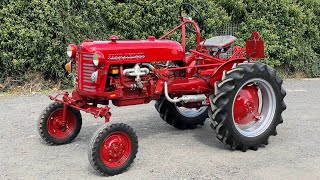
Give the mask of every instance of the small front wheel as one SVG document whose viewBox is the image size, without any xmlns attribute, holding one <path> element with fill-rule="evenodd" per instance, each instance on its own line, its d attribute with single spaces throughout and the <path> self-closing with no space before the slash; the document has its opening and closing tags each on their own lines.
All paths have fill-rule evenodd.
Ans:
<svg viewBox="0 0 320 180">
<path fill-rule="evenodd" d="M 138 149 L 138 140 L 136 134 L 133 129 L 129 126 L 125 124 L 121 123 L 117 123 L 110 126 L 107 124 L 98 130 L 96 132 L 92 138 L 90 144 L 88 156 L 90 163 L 95 170 L 102 175 L 108 175 L 110 176 L 122 173 L 124 171 L 132 164 L 136 156 Z"/>
<path fill-rule="evenodd" d="M 71 107 L 67 107 L 66 118 L 67 119 L 63 120 L 63 103 L 59 102 L 54 102 L 45 109 L 40 116 L 38 123 L 38 131 L 42 139 L 47 143 L 51 145 L 56 145 L 65 144 L 70 142 L 75 139 L 80 131 L 82 124 L 82 119 L 80 111 L 76 109 Z"/>
</svg>

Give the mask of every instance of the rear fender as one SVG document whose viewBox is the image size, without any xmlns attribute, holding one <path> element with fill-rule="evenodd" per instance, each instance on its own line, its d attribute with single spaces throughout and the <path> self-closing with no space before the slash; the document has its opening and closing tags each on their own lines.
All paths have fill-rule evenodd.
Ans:
<svg viewBox="0 0 320 180">
<path fill-rule="evenodd" d="M 241 63 L 247 60 L 243 58 L 239 59 L 235 59 L 228 61 L 219 67 L 215 73 L 211 76 L 209 84 L 213 87 L 215 82 L 221 80 L 222 78 L 223 73 L 226 69 L 226 71 L 231 70 L 233 65 L 236 63 Z"/>
</svg>

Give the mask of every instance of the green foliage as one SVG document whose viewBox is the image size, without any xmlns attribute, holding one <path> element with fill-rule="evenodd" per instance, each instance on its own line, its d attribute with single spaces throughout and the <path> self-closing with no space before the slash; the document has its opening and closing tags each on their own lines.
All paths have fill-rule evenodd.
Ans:
<svg viewBox="0 0 320 180">
<path fill-rule="evenodd" d="M 41 72 L 45 78 L 55 80 L 64 79 L 65 75 L 65 71 L 61 68 L 68 60 L 65 54 L 67 44 L 72 43 L 78 44 L 85 39 L 104 40 L 108 40 L 109 36 L 113 34 L 117 35 L 122 39 L 132 39 L 147 38 L 150 34 L 159 37 L 178 24 L 178 11 L 181 1 L 150 0 L 125 1 L 101 0 L 79 0 L 75 1 L 65 0 L 18 0 L 6 2 L 2 1 L 2 5 L 0 9 L 0 18 L 1 22 L 0 27 L 0 77 L 24 77 L 26 72 Z M 217 7 L 213 2 L 206 3 L 198 0 L 195 4 L 199 9 L 206 11 L 208 16 L 207 23 L 209 32 L 222 24 L 224 20 L 228 20 L 227 14 L 221 7 Z M 179 40 L 179 34 L 173 34 L 170 38 Z M 188 42 L 190 47 L 192 42 Z"/>
<path fill-rule="evenodd" d="M 132 39 L 147 38 L 150 34 L 159 37 L 178 24 L 178 10 L 182 0 L 169 1 L 163 0 L 81 0 L 74 1 L 67 0 L 17 0 L 13 1 L 0 1 L 0 78 L 10 77 L 17 78 L 24 77 L 27 72 L 40 72 L 46 79 L 59 80 L 65 80 L 65 72 L 62 67 L 68 60 L 65 54 L 67 44 L 72 43 L 77 44 L 86 39 L 107 40 L 111 34 L 116 34 L 122 39 Z M 266 47 L 266 57 L 263 61 L 274 66 L 284 69 L 289 72 L 301 71 L 310 76 L 316 76 L 319 70 L 314 68 L 313 63 L 319 62 L 320 46 L 320 2 L 316 0 L 214 0 L 210 1 L 190 0 L 205 18 L 205 33 L 203 37 L 214 36 L 216 31 L 226 23 L 232 21 L 241 22 L 239 31 L 237 35 L 240 39 L 239 44 L 244 44 L 244 39 L 249 39 L 251 31 L 259 31 L 265 41 Z M 189 34 L 188 48 L 192 46 L 195 37 Z M 170 38 L 180 41 L 179 33 L 175 33 Z"/>
<path fill-rule="evenodd" d="M 245 0 L 237 0 L 225 1 L 220 1 L 220 5 L 225 5 L 228 9 L 229 14 L 231 14 L 233 19 L 242 21 L 238 35 L 242 40 L 250 37 L 250 33 L 253 31 L 258 31 L 262 35 L 262 39 L 265 40 L 265 45 L 266 57 L 262 61 L 286 71 L 288 74 L 292 73 L 301 72 L 311 77 L 320 75 L 319 60 L 320 62 L 320 51 L 319 47 L 320 37 L 320 0 Z M 237 7 L 233 5 L 237 3 Z"/>
</svg>

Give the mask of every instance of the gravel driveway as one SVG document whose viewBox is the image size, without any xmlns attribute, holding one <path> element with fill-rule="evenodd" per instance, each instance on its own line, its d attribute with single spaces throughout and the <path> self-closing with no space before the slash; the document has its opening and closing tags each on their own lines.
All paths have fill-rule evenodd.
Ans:
<svg viewBox="0 0 320 180">
<path fill-rule="evenodd" d="M 201 128 L 184 131 L 177 130 L 162 121 L 153 106 L 153 102 L 149 104 L 129 107 L 111 107 L 112 116 L 111 123 L 122 122 L 128 124 L 136 130 L 139 140 L 139 151 L 132 167 L 122 174 L 107 178 L 110 179 L 238 179 L 320 179 L 320 79 L 310 80 L 288 80 L 283 83 L 287 93 L 285 100 L 288 109 L 283 113 L 284 123 L 278 126 L 278 136 L 270 138 L 268 146 L 260 148 L 257 152 L 250 150 L 244 153 L 240 151 L 232 151 L 216 140 L 213 132 L 209 125 L 209 121 Z M 46 94 L 29 94 L 25 95 L 0 95 L 0 120 L 1 124 L 0 137 L 0 179 L 102 179 L 90 166 L 87 155 L 87 147 L 90 139 L 94 132 L 104 123 L 103 119 L 95 119 L 90 115 L 82 113 L 83 117 L 83 127 L 78 137 L 70 144 L 59 146 L 49 146 L 43 143 L 38 134 L 36 125 L 39 114 L 50 102 Z"/>
</svg>

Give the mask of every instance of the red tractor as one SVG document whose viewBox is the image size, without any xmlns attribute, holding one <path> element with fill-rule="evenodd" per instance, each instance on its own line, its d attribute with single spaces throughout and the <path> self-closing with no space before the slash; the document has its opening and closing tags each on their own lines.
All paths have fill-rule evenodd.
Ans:
<svg viewBox="0 0 320 180">
<path fill-rule="evenodd" d="M 211 126 L 218 139 L 232 148 L 244 151 L 250 149 L 257 150 L 259 146 L 268 144 L 268 137 L 276 134 L 276 126 L 284 121 L 280 114 L 287 108 L 283 100 L 286 94 L 282 86 L 282 81 L 274 69 L 255 60 L 264 56 L 264 44 L 258 32 L 253 32 L 251 39 L 246 42 L 246 49 L 238 46 L 232 47 L 233 54 L 226 58 L 222 56 L 230 47 L 236 38 L 232 36 L 219 36 L 206 39 L 201 39 L 200 30 L 203 21 L 199 12 L 191 4 L 183 3 L 181 8 L 186 12 L 194 12 L 196 21 L 188 17 L 180 16 L 181 24 L 176 27 L 163 36 L 157 39 L 151 36 L 144 40 L 120 40 L 114 35 L 110 37 L 110 41 L 98 41 L 86 40 L 79 45 L 69 44 L 67 51 L 70 61 L 66 66 L 67 71 L 76 70 L 76 87 L 70 96 L 67 91 L 50 97 L 54 102 L 45 109 L 40 117 L 38 124 L 39 133 L 43 140 L 51 145 L 58 145 L 68 143 L 75 139 L 81 129 L 82 121 L 80 111 L 92 114 L 96 117 L 104 117 L 107 124 L 111 116 L 109 105 L 110 101 L 114 106 L 124 106 L 148 103 L 155 99 L 155 107 L 164 121 L 178 129 L 192 129 L 204 124 L 209 115 Z M 135 131 L 129 126 L 122 123 L 102 126 L 92 137 L 89 150 L 89 160 L 93 168 L 102 175 L 113 175 L 121 173 L 127 169 L 133 161 L 138 150 L 138 141 Z M 185 52 L 186 40 L 186 30 L 194 31 L 196 35 L 195 48 Z M 182 43 L 164 39 L 169 35 L 181 28 Z"/>
</svg>

